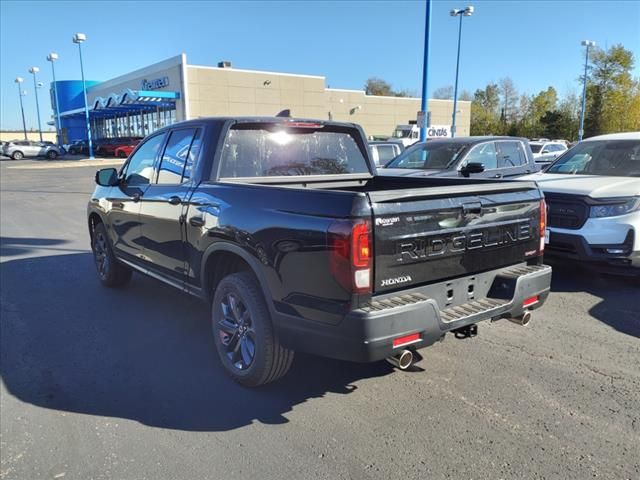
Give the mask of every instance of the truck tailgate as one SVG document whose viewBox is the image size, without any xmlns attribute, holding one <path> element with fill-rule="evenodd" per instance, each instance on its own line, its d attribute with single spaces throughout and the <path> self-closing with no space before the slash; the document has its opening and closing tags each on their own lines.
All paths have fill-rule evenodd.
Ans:
<svg viewBox="0 0 640 480">
<path fill-rule="evenodd" d="M 368 193 L 373 212 L 374 258 L 374 294 L 486 271 L 517 263 L 538 255 L 540 243 L 540 208 L 541 194 L 534 184 L 527 182 L 482 183 L 469 185 L 373 192 Z"/>
</svg>

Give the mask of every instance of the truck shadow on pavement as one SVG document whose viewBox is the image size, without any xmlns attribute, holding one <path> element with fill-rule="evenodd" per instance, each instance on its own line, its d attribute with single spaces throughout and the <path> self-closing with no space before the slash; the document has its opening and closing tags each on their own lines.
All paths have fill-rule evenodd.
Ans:
<svg viewBox="0 0 640 480">
<path fill-rule="evenodd" d="M 551 292 L 585 292 L 602 300 L 590 309 L 588 314 L 621 333 L 640 338 L 640 279 L 634 278 L 599 274 L 595 271 L 583 268 L 578 265 L 565 262 L 548 261 L 553 268 Z"/>
<path fill-rule="evenodd" d="M 360 365 L 298 354 L 289 374 L 277 383 L 255 390 L 245 389 L 228 378 L 218 363 L 209 326 L 207 306 L 154 280 L 135 275 L 127 290 L 104 289 L 98 282 L 91 254 L 83 253 L 8 260 L 1 264 L 0 275 L 2 292 L 0 373 L 7 390 L 20 400 L 37 406 L 63 411 L 129 419 L 154 427 L 195 431 L 225 431 L 245 426 L 257 421 L 267 424 L 288 423 L 285 414 L 301 403 L 331 393 L 349 394 L 357 388 L 353 382 L 363 378 L 385 376 L 394 370 L 385 362 Z"/>
<path fill-rule="evenodd" d="M 0 237 L 0 254 L 5 257 L 15 256 L 17 255 L 26 254 L 43 247 L 49 247 L 56 246 L 68 243 L 68 240 L 39 238 L 19 237 Z"/>
</svg>

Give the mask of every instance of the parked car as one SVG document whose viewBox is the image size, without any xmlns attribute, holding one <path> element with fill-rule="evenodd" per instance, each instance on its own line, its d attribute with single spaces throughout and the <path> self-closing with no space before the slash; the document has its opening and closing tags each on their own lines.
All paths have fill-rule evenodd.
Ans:
<svg viewBox="0 0 640 480">
<path fill-rule="evenodd" d="M 401 142 L 387 141 L 371 141 L 368 143 L 373 162 L 379 167 L 385 165 L 390 161 L 402 153 L 404 146 Z"/>
<path fill-rule="evenodd" d="M 215 346 L 225 371 L 244 386 L 257 386 L 277 379 L 287 373 L 296 350 L 363 363 L 387 358 L 404 370 L 417 358 L 417 349 L 431 345 L 448 333 L 475 336 L 477 322 L 507 318 L 524 325 L 549 294 L 551 268 L 542 264 L 546 207 L 541 192 L 533 182 L 376 176 L 362 129 L 355 124 L 274 117 L 192 119 L 162 128 L 145 139 L 120 169 L 100 169 L 87 211 L 92 248 L 99 279 L 107 287 L 124 286 L 136 270 L 210 302 Z"/>
<path fill-rule="evenodd" d="M 116 150 L 120 147 L 132 144 L 137 145 L 135 144 L 139 143 L 142 137 L 119 137 L 117 138 L 108 138 L 99 140 L 96 146 L 95 151 L 95 155 L 108 156 L 116 156 Z"/>
<path fill-rule="evenodd" d="M 529 144 L 532 151 L 535 162 L 544 165 L 550 163 L 566 151 L 568 150 L 567 144 L 562 141 L 531 141 Z"/>
<path fill-rule="evenodd" d="M 58 158 L 62 153 L 61 149 L 54 144 L 27 140 L 14 140 L 5 143 L 2 147 L 2 154 L 16 160 L 28 157 L 45 157 L 52 160 Z"/>
<path fill-rule="evenodd" d="M 490 178 L 507 178 L 520 176 L 538 171 L 540 167 L 536 165 L 526 139 L 517 137 L 457 137 L 453 138 L 432 139 L 413 145 L 407 149 L 383 168 L 379 169 L 379 175 L 406 176 L 454 176 Z"/>
<path fill-rule="evenodd" d="M 576 145 L 544 171 L 523 178 L 536 181 L 544 192 L 548 206 L 547 254 L 596 266 L 605 270 L 624 273 L 640 274 L 640 132 L 598 136 L 590 138 Z"/>
<path fill-rule="evenodd" d="M 67 147 L 65 147 L 69 154 L 74 155 L 88 155 L 89 151 L 88 140 L 76 140 L 69 144 L 67 149 Z"/>
<path fill-rule="evenodd" d="M 133 141 L 126 145 L 121 145 L 115 149 L 114 155 L 119 158 L 126 158 L 132 153 L 136 146 L 140 143 L 141 139 L 138 139 Z"/>
</svg>

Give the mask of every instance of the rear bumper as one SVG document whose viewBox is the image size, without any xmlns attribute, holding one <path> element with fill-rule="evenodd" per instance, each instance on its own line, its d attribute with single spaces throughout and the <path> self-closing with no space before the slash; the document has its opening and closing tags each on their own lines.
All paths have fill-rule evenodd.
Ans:
<svg viewBox="0 0 640 480">
<path fill-rule="evenodd" d="M 523 264 L 449 281 L 399 292 L 374 298 L 371 304 L 349 313 L 339 325 L 327 325 L 291 317 L 278 319 L 276 325 L 282 343 L 289 348 L 329 357 L 360 362 L 378 361 L 401 351 L 404 347 L 393 347 L 393 339 L 417 333 L 421 338 L 409 346 L 413 349 L 427 347 L 440 339 L 448 332 L 485 320 L 519 316 L 527 310 L 537 309 L 544 303 L 549 293 L 551 277 L 551 267 L 545 265 L 529 266 Z M 523 302 L 533 297 L 538 297 L 535 303 L 525 308 Z M 472 283 L 473 293 L 468 292 Z"/>
<path fill-rule="evenodd" d="M 607 244 L 590 244 L 582 235 L 574 234 L 560 233 L 552 230 L 550 236 L 550 242 L 546 247 L 544 255 L 565 260 L 579 261 L 584 265 L 589 265 L 605 272 L 640 275 L 640 251 L 634 251 L 635 237 L 634 230 L 629 230 L 623 242 Z M 612 251 L 619 251 L 619 253 L 609 253 Z"/>
</svg>

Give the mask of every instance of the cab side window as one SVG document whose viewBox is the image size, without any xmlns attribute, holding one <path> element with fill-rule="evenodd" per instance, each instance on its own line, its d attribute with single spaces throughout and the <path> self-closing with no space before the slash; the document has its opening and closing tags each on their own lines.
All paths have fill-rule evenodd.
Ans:
<svg viewBox="0 0 640 480">
<path fill-rule="evenodd" d="M 477 145 L 470 151 L 465 160 L 465 164 L 472 163 L 480 163 L 484 165 L 485 170 L 496 169 L 498 164 L 497 157 L 497 153 L 494 141 Z"/>
<path fill-rule="evenodd" d="M 164 143 L 167 134 L 160 134 L 150 138 L 142 144 L 130 159 L 127 165 L 124 176 L 124 183 L 129 186 L 136 186 L 149 184 L 154 172 L 154 164 L 160 149 Z"/>
</svg>

